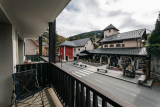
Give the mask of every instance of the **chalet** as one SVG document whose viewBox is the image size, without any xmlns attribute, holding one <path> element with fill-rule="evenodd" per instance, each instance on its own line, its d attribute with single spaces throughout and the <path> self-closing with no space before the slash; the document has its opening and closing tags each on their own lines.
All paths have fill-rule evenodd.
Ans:
<svg viewBox="0 0 160 107">
<path fill-rule="evenodd" d="M 90 50 L 94 49 L 94 47 L 93 43 L 90 38 L 86 38 L 84 39 L 77 40 L 71 41 L 66 41 L 62 43 L 59 45 L 60 49 L 60 54 L 63 61 L 69 61 L 77 58 L 77 56 L 85 55 L 80 53 L 80 52 L 86 50 Z"/>
</svg>

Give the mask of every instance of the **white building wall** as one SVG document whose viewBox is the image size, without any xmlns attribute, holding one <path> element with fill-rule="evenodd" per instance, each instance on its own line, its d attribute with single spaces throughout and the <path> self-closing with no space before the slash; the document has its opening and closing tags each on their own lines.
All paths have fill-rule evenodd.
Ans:
<svg viewBox="0 0 160 107">
<path fill-rule="evenodd" d="M 1 16 L 2 14 L 4 19 L 5 17 L 6 22 L 5 22 L 2 24 L 0 24 L 0 87 L 1 85 L 0 92 L 0 106 L 5 107 L 9 107 L 10 105 L 13 88 L 13 84 L 12 75 L 15 71 L 16 73 L 16 64 L 20 63 L 19 62 L 18 51 L 18 35 L 15 27 L 11 20 L 10 20 L 9 20 L 8 16 L 4 10 L 3 7 L 0 7 L 1 10 L 3 10 L 4 14 L 2 12 Z"/>
<path fill-rule="evenodd" d="M 109 33 L 109 30 L 104 31 L 104 38 L 106 38 L 106 37 L 111 35 L 119 33 L 117 32 L 119 31 L 112 29 L 111 28 Z"/>
<path fill-rule="evenodd" d="M 0 25 L 0 51 L 1 49 L 0 54 L 0 87 L 1 85 L 0 92 L 0 106 L 5 107 L 9 107 L 12 93 L 13 88 L 12 84 L 13 85 L 12 79 L 12 75 L 14 68 L 15 63 L 16 65 L 16 56 L 13 55 L 16 55 L 12 53 L 16 53 L 16 48 L 13 47 L 13 39 L 14 33 L 13 35 L 13 30 L 16 30 L 11 26 L 13 25 L 1 24 Z"/>
<path fill-rule="evenodd" d="M 86 44 L 86 45 L 82 47 L 77 47 L 73 49 L 73 56 L 77 55 L 78 54 L 82 51 L 85 50 L 85 46 L 86 47 L 86 50 L 90 50 L 94 49 L 94 46 L 91 40 L 89 40 Z M 77 50 L 80 49 L 80 51 Z"/>
</svg>

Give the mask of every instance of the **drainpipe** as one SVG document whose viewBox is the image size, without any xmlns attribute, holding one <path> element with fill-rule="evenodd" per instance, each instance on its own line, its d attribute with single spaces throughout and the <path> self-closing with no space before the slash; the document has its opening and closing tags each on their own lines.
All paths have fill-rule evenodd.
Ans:
<svg viewBox="0 0 160 107">
<path fill-rule="evenodd" d="M 64 48 L 64 62 L 66 60 L 65 53 L 66 53 L 65 50 L 65 45 Z"/>
</svg>

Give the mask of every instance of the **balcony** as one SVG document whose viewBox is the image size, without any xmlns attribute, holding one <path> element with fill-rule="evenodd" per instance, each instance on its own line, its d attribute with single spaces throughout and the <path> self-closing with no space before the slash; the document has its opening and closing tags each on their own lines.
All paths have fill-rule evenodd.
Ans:
<svg viewBox="0 0 160 107">
<path fill-rule="evenodd" d="M 0 32 L 1 36 L 0 37 L 1 45 L 0 60 L 1 58 L 0 65 L 0 87 L 1 85 L 0 92 L 0 105 L 3 107 L 9 106 L 13 88 L 12 85 L 12 74 L 16 72 L 20 72 L 32 69 L 36 69 L 38 73 L 38 80 L 41 88 L 46 89 L 49 88 L 51 91 L 50 96 L 47 100 L 53 99 L 54 104 L 60 101 L 62 106 L 75 107 L 91 107 L 91 106 L 95 107 L 102 106 L 104 107 L 110 104 L 116 107 L 123 106 L 130 107 L 131 105 L 120 99 L 101 89 L 93 84 L 86 81 L 72 74 L 65 71 L 64 69 L 60 68 L 54 64 L 55 60 L 55 56 L 56 50 L 55 51 L 56 43 L 56 18 L 59 14 L 66 6 L 71 0 L 51 0 L 43 1 L 45 0 L 36 1 L 32 0 L 28 1 L 17 1 L 19 0 L 10 1 L 2 0 L 0 8 L 0 23 L 1 21 L 0 28 L 1 26 Z M 43 60 L 37 56 L 26 56 L 29 63 L 23 63 L 25 46 L 24 43 L 24 38 L 35 38 L 41 35 L 49 26 L 49 62 Z M 42 44 L 38 48 L 42 49 Z M 51 104 L 50 100 L 48 103 Z M 57 97 L 53 94 L 55 93 Z M 46 90 L 44 90 L 44 94 Z M 41 49 L 40 53 L 41 56 L 41 53 Z M 48 91 L 46 94 L 47 95 Z M 22 106 L 24 105 L 19 105 Z"/>
<path fill-rule="evenodd" d="M 124 101 L 106 92 L 93 84 L 86 81 L 70 73 L 65 71 L 65 70 L 60 68 L 56 65 L 54 63 L 50 63 L 44 60 L 43 61 L 45 62 L 42 62 L 42 58 L 37 56 L 28 56 L 26 57 L 29 58 L 30 61 L 32 59 L 32 63 L 23 64 L 17 65 L 16 67 L 18 72 L 24 71 L 32 69 L 37 69 L 38 79 L 40 86 L 41 87 L 45 89 L 48 88 L 52 89 L 54 91 L 62 105 L 66 107 L 110 107 L 120 107 L 125 106 L 123 107 L 128 107 L 132 106 Z M 45 96 L 46 99 L 48 103 L 48 107 L 51 103 L 51 106 L 53 102 L 50 102 L 50 98 L 49 98 Z M 35 63 L 33 63 L 35 61 L 39 61 L 36 59 L 41 59 L 41 62 Z M 46 94 L 46 91 L 42 92 Z"/>
</svg>

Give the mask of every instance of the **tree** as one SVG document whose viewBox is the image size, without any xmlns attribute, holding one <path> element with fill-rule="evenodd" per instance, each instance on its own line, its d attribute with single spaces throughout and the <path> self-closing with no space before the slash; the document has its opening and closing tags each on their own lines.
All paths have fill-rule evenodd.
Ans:
<svg viewBox="0 0 160 107">
<path fill-rule="evenodd" d="M 59 50 L 59 48 L 58 48 L 60 44 L 64 42 L 65 40 L 66 42 L 66 38 L 56 33 L 56 52 L 60 51 Z M 48 44 L 49 44 L 49 29 L 47 29 L 42 35 L 43 39 L 42 37 L 43 40 L 42 41 Z"/>
<path fill-rule="evenodd" d="M 160 14 L 159 12 L 159 17 L 156 22 L 155 27 L 155 28 L 151 34 L 151 35 L 148 41 L 149 43 L 147 47 L 147 51 L 150 56 L 151 54 L 157 56 L 160 54 Z"/>
</svg>

